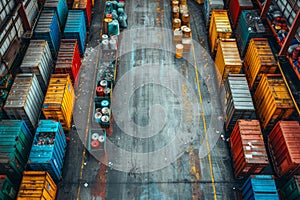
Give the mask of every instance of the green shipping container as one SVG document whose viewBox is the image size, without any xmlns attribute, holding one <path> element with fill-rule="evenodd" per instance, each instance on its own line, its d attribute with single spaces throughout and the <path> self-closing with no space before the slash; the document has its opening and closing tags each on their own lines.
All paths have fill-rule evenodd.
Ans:
<svg viewBox="0 0 300 200">
<path fill-rule="evenodd" d="M 292 178 L 282 187 L 281 192 L 285 198 L 287 200 L 299 200 L 300 198 L 300 176 L 295 176 Z"/>
</svg>

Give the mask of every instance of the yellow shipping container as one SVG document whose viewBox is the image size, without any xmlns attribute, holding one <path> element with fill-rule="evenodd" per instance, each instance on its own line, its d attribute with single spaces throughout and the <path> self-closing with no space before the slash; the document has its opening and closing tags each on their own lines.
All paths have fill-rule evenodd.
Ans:
<svg viewBox="0 0 300 200">
<path fill-rule="evenodd" d="M 215 64 L 222 78 L 222 80 L 225 80 L 230 73 L 233 74 L 239 74 L 241 70 L 242 66 L 242 63 L 238 49 L 236 41 L 236 39 L 220 39 L 219 42 L 215 59 Z"/>
<path fill-rule="evenodd" d="M 215 52 L 217 49 L 218 39 L 220 38 L 227 39 L 231 37 L 232 33 L 232 31 L 230 23 L 227 12 L 226 10 L 213 10 L 212 13 L 210 22 L 209 33 L 209 41 L 211 49 L 211 53 Z"/>
<path fill-rule="evenodd" d="M 52 74 L 50 80 L 50 81 L 45 98 L 42 110 L 44 115 L 46 119 L 52 119 L 58 121 L 60 121 L 62 125 L 64 130 L 70 130 L 72 118 L 74 104 L 75 98 L 74 88 L 73 87 L 70 78 L 68 74 Z"/>
<path fill-rule="evenodd" d="M 44 171 L 24 171 L 22 180 L 18 193 L 17 200 L 55 200 L 56 197 L 57 187 L 56 185 L 48 173 Z"/>
<path fill-rule="evenodd" d="M 269 130 L 273 128 L 277 121 L 289 119 L 295 109 L 294 104 L 283 79 L 281 75 L 277 74 L 262 74 L 260 82 L 257 88 L 253 98 L 261 124 L 263 130 Z"/>
<path fill-rule="evenodd" d="M 276 72 L 278 65 L 277 67 L 276 61 L 273 54 L 268 42 L 267 38 L 252 38 L 247 49 L 244 60 L 245 71 L 248 81 L 250 90 L 251 89 L 255 89 L 259 83 L 260 78 L 261 74 L 273 74 Z"/>
</svg>

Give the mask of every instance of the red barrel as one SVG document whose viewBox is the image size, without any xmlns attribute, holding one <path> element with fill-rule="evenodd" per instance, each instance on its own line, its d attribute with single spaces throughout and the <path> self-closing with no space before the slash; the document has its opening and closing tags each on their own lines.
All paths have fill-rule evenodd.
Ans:
<svg viewBox="0 0 300 200">
<path fill-rule="evenodd" d="M 300 55 L 300 46 L 297 46 L 294 50 L 292 55 L 292 59 L 296 60 Z"/>
<path fill-rule="evenodd" d="M 96 88 L 97 96 L 104 96 L 104 88 L 100 86 L 99 86 Z"/>
</svg>

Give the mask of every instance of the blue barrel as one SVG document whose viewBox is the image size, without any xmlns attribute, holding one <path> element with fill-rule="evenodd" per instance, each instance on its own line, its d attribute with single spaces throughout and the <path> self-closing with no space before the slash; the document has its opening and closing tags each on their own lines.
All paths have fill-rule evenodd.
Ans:
<svg viewBox="0 0 300 200">
<path fill-rule="evenodd" d="M 47 40 L 48 43 L 53 56 L 54 56 L 54 58 L 58 51 L 61 37 L 61 35 L 58 18 L 56 12 L 53 10 L 43 10 L 41 13 L 34 31 L 33 39 L 40 39 Z"/>
<path fill-rule="evenodd" d="M 243 200 L 267 200 L 265 199 L 279 200 L 279 198 L 276 187 L 274 179 L 271 175 L 252 175 L 247 179 L 242 188 L 242 194 Z"/>
<path fill-rule="evenodd" d="M 52 120 L 40 120 L 34 139 L 32 147 L 30 152 L 29 159 L 27 166 L 27 170 L 43 171 L 47 171 L 55 182 L 59 181 L 61 178 L 62 170 L 63 166 L 66 147 L 66 138 L 62 126 L 60 122 L 56 122 Z"/>
<path fill-rule="evenodd" d="M 65 24 L 67 17 L 68 12 L 68 8 L 66 0 L 46 0 L 44 4 L 44 9 L 49 10 L 55 10 L 58 16 L 59 21 L 61 29 L 62 28 L 63 28 Z"/>
<path fill-rule="evenodd" d="M 70 10 L 68 14 L 67 20 L 64 32 L 64 38 L 67 39 L 76 39 L 78 42 L 79 50 L 81 55 L 83 55 L 85 51 L 86 30 L 86 27 L 84 11 L 80 10 Z"/>
</svg>

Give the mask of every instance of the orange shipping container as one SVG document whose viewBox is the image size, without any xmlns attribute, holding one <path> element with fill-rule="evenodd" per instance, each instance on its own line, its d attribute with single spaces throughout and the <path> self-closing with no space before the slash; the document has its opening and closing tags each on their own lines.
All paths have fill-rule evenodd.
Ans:
<svg viewBox="0 0 300 200">
<path fill-rule="evenodd" d="M 248 80 L 249 86 L 249 88 L 254 90 L 257 86 L 259 83 L 259 79 L 260 81 L 261 74 L 273 74 L 276 72 L 278 65 L 277 67 L 276 61 L 273 54 L 268 42 L 268 38 L 252 38 L 249 43 L 245 56 L 244 61 L 245 72 Z"/>
<path fill-rule="evenodd" d="M 268 142 L 270 154 L 275 170 L 278 176 L 287 176 L 300 175 L 300 150 L 299 152 L 300 146 L 300 126 L 298 121 L 279 121 L 273 129 L 268 136 Z"/>
<path fill-rule="evenodd" d="M 69 74 L 52 74 L 50 80 L 50 81 L 45 98 L 42 109 L 44 115 L 46 119 L 52 119 L 58 121 L 62 124 L 64 130 L 70 130 L 71 126 L 72 117 L 75 98 L 74 88 L 73 87 L 70 78 Z"/>
<path fill-rule="evenodd" d="M 269 74 L 267 75 L 263 74 L 260 81 L 253 98 L 255 105 L 261 124 L 263 131 L 272 129 L 277 122 L 277 121 L 282 120 L 289 119 L 295 109 L 292 99 L 290 95 L 283 79 L 281 75 L 273 74 Z"/>
<path fill-rule="evenodd" d="M 241 119 L 237 121 L 235 126 L 231 134 L 230 141 L 229 139 L 230 145 L 232 158 L 233 160 L 234 174 L 236 178 L 244 178 L 252 174 L 258 174 L 262 172 L 269 163 L 266 150 L 261 132 L 260 125 L 258 120 L 243 120 Z"/>
<path fill-rule="evenodd" d="M 55 200 L 57 190 L 57 186 L 56 185 L 48 173 L 44 171 L 24 171 L 22 181 L 19 190 L 17 198 L 17 200 Z"/>
</svg>

